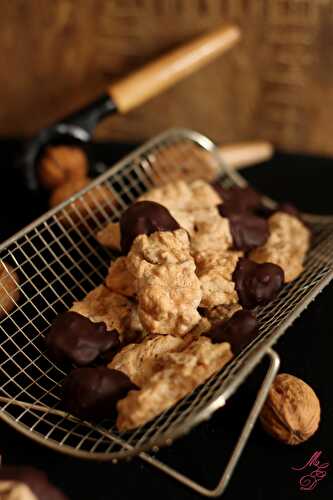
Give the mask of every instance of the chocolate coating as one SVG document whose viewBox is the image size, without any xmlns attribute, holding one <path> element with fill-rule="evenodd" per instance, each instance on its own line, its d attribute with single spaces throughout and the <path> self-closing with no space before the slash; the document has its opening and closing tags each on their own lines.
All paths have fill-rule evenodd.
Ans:
<svg viewBox="0 0 333 500">
<path fill-rule="evenodd" d="M 296 206 L 291 203 L 287 202 L 281 202 L 277 207 L 273 209 L 263 205 L 258 206 L 255 211 L 256 215 L 267 218 L 277 212 L 283 212 L 293 216 L 299 219 L 303 224 L 308 225 L 303 221 L 301 212 L 300 212 Z"/>
<path fill-rule="evenodd" d="M 284 202 L 279 204 L 278 209 L 274 212 L 280 211 L 284 212 L 295 217 L 301 221 L 307 229 L 308 229 L 311 233 L 313 229 L 311 226 L 308 222 L 304 220 L 301 213 L 296 206 L 291 203 L 287 202 Z"/>
<path fill-rule="evenodd" d="M 291 203 L 287 202 L 283 202 L 278 205 L 278 209 L 274 211 L 281 211 L 300 219 L 301 219 L 301 215 L 299 210 L 298 210 L 296 206 Z"/>
<path fill-rule="evenodd" d="M 70 361 L 80 366 L 84 366 L 92 362 L 101 354 L 109 350 L 118 348 L 120 344 L 118 333 L 114 330 L 108 333 L 104 322 L 94 323 L 87 318 L 75 312 L 69 311 L 59 315 L 53 323 L 46 339 L 46 343 L 49 355 L 53 359 L 58 362 Z"/>
<path fill-rule="evenodd" d="M 248 344 L 257 336 L 258 332 L 256 317 L 249 311 L 243 310 L 239 310 L 227 321 L 223 320 L 214 324 L 208 332 L 204 333 L 204 335 L 210 338 L 213 343 L 229 342 L 231 345 L 232 352 L 236 355 L 240 353 L 244 347 Z"/>
<path fill-rule="evenodd" d="M 233 247 L 238 250 L 249 251 L 259 246 L 262 246 L 267 240 L 269 236 L 269 229 L 267 220 L 249 213 L 229 213 L 225 208 L 225 204 L 218 205 L 219 212 L 223 217 L 227 217 L 229 221 L 231 234 L 233 239 Z"/>
<path fill-rule="evenodd" d="M 59 490 L 51 484 L 49 482 L 46 474 L 32 467 L 26 466 L 21 466 L 17 467 L 13 466 L 5 466 L 0 468 L 0 481 L 15 481 L 23 483 L 27 485 L 38 500 L 68 500 L 68 498 Z"/>
<path fill-rule="evenodd" d="M 261 195 L 249 186 L 243 187 L 237 186 L 233 186 L 228 189 L 222 187 L 218 180 L 212 183 L 212 187 L 214 188 L 221 198 L 229 213 L 241 213 L 254 210 L 257 207 L 261 205 Z"/>
<path fill-rule="evenodd" d="M 87 367 L 74 369 L 64 382 L 63 391 L 63 404 L 65 409 L 72 414 L 80 418 L 97 420 L 107 418 L 113 418 L 115 407 L 117 401 L 125 397 L 129 391 L 139 389 L 125 374 L 117 370 L 109 369 L 106 367 L 98 367 L 94 368 Z"/>
<path fill-rule="evenodd" d="M 179 229 L 180 227 L 176 220 L 172 216 L 168 210 L 163 206 L 155 202 L 149 201 L 142 201 L 134 204 L 127 209 L 122 215 L 120 219 L 121 249 L 123 254 L 127 254 L 130 250 L 132 244 L 134 240 L 138 235 L 143 234 L 149 235 L 158 231 L 173 231 Z"/>
<path fill-rule="evenodd" d="M 280 266 L 270 263 L 258 264 L 246 258 L 241 258 L 238 262 L 235 270 L 233 274 L 233 278 L 239 298 L 240 304 L 246 308 L 252 308 L 257 306 L 266 304 L 275 298 L 282 287 L 284 282 L 284 273 Z"/>
</svg>

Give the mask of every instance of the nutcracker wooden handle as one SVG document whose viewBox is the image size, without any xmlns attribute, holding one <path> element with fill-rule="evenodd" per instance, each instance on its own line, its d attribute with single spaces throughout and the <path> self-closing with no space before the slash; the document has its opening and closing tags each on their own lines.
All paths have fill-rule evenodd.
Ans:
<svg viewBox="0 0 333 500">
<path fill-rule="evenodd" d="M 270 159 L 273 153 L 273 147 L 271 143 L 263 141 L 251 141 L 253 142 L 232 143 L 234 144 L 220 146 L 219 151 L 225 163 L 230 167 L 236 169 L 244 168 L 253 164 L 262 162 Z"/>
<path fill-rule="evenodd" d="M 203 35 L 187 43 L 171 52 L 148 64 L 121 80 L 109 86 L 107 91 L 120 113 L 125 113 L 165 90 L 184 78 L 215 59 L 221 54 L 233 46 L 240 39 L 240 32 L 239 28 L 233 25 L 225 25 L 214 31 Z"/>
<path fill-rule="evenodd" d="M 41 130 L 39 134 L 24 146 L 19 162 L 21 168 L 25 175 L 27 187 L 35 192 L 39 189 L 39 181 L 36 168 L 42 151 L 49 143 L 88 142 L 91 138 L 96 125 L 105 117 L 117 112 L 125 113 L 166 89 L 211 61 L 235 44 L 240 37 L 240 30 L 234 25 L 225 25 L 217 30 L 199 37 L 152 62 L 123 79 L 109 86 L 106 92 L 100 96 L 93 102 L 68 116 L 48 128 Z"/>
</svg>

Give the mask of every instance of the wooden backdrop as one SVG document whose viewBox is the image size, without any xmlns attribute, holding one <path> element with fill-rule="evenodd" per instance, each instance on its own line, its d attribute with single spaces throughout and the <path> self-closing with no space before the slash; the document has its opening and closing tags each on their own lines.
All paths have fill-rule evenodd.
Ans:
<svg viewBox="0 0 333 500">
<path fill-rule="evenodd" d="M 97 137 L 135 141 L 144 139 L 170 126 L 188 126 L 205 133 L 220 142 L 260 137 L 270 139 L 284 149 L 333 153 L 332 127 L 333 123 L 333 0 L 9 0 L 0 2 L 0 135 L 29 135 L 96 96 L 103 88 L 104 84 L 181 42 L 224 21 L 235 21 L 244 31 L 242 43 L 221 59 L 166 93 L 125 117 L 114 117 L 104 122 L 97 131 Z"/>
</svg>

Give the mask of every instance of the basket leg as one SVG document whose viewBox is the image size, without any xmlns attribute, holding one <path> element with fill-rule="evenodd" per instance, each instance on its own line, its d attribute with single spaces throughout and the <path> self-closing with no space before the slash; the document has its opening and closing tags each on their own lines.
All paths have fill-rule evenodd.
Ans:
<svg viewBox="0 0 333 500">
<path fill-rule="evenodd" d="M 270 358 L 270 364 L 268 370 L 260 388 L 254 403 L 242 430 L 236 445 L 230 457 L 226 467 L 217 485 L 214 489 L 208 489 L 160 461 L 152 457 L 146 453 L 142 453 L 139 455 L 141 459 L 157 468 L 198 493 L 207 497 L 218 497 L 223 493 L 227 486 L 236 466 L 253 428 L 259 414 L 268 394 L 270 388 L 279 368 L 280 362 L 278 354 L 273 349 L 268 349 L 267 354 Z"/>
</svg>

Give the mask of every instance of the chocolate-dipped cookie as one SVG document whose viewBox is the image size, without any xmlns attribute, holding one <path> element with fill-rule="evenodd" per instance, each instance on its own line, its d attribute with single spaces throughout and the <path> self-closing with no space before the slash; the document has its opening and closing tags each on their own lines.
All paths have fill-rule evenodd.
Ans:
<svg viewBox="0 0 333 500">
<path fill-rule="evenodd" d="M 139 388 L 124 374 L 120 371 L 102 367 L 92 368 L 86 367 L 74 369 L 66 379 L 63 386 L 63 407 L 70 413 L 82 419 L 91 419 L 95 420 L 113 417 L 117 401 L 124 398 L 130 390 L 135 390 Z"/>
<path fill-rule="evenodd" d="M 166 231 L 173 231 L 181 228 L 177 222 L 166 208 L 158 203 L 150 201 L 140 201 L 129 207 L 122 215 L 120 219 L 121 249 L 123 254 L 128 254 L 134 240 L 138 235 L 143 234 L 149 235 L 155 232 Z"/>
<path fill-rule="evenodd" d="M 253 308 L 259 305 L 264 305 L 274 299 L 282 287 L 284 282 L 284 273 L 280 266 L 270 263 L 258 264 L 246 258 L 240 258 L 237 264 L 234 272 L 233 277 L 238 295 L 240 304 L 245 308 Z"/>
<path fill-rule="evenodd" d="M 58 362 L 70 361 L 80 366 L 84 366 L 93 362 L 100 355 L 108 351 L 117 349 L 120 345 L 119 340 L 119 336 L 115 329 L 109 333 L 104 322 L 92 322 L 87 317 L 72 311 L 68 311 L 58 316 L 52 325 L 46 339 L 46 343 L 49 355 L 53 359 Z"/>
<path fill-rule="evenodd" d="M 281 212 L 286 213 L 300 220 L 307 228 L 311 230 L 311 226 L 304 219 L 301 212 L 299 210 L 295 205 L 289 202 L 280 202 L 275 208 L 271 208 L 265 205 L 258 206 L 255 210 L 255 214 L 259 216 L 267 219 L 277 212 Z"/>
<path fill-rule="evenodd" d="M 249 186 L 243 187 L 237 186 L 233 186 L 228 189 L 223 188 L 218 180 L 214 182 L 213 181 L 212 186 L 220 196 L 224 204 L 230 213 L 242 213 L 254 210 L 257 207 L 261 205 L 262 201 L 261 195 Z"/>
<path fill-rule="evenodd" d="M 236 355 L 241 352 L 243 348 L 253 340 L 257 336 L 258 332 L 256 317 L 252 312 L 244 310 L 238 310 L 229 320 L 216 322 L 204 335 L 210 338 L 213 343 L 219 343 L 226 342 L 230 343 L 232 352 Z"/>
<path fill-rule="evenodd" d="M 233 241 L 233 245 L 236 250 L 242 250 L 246 252 L 265 244 L 269 236 L 269 229 L 267 220 L 250 213 L 232 213 L 223 203 L 217 207 L 221 216 L 228 218 Z"/>
<path fill-rule="evenodd" d="M 12 498 L 16 500 L 24 500 L 25 495 L 19 496 L 19 492 L 15 490 L 17 483 L 22 483 L 26 485 L 34 496 L 39 500 L 68 500 L 66 496 L 59 490 L 51 484 L 49 482 L 45 473 L 29 466 L 21 466 L 17 467 L 13 466 L 5 466 L 0 468 L 0 498 Z M 7 485 L 5 491 L 1 491 L 1 484 L 4 482 L 13 484 Z"/>
</svg>

